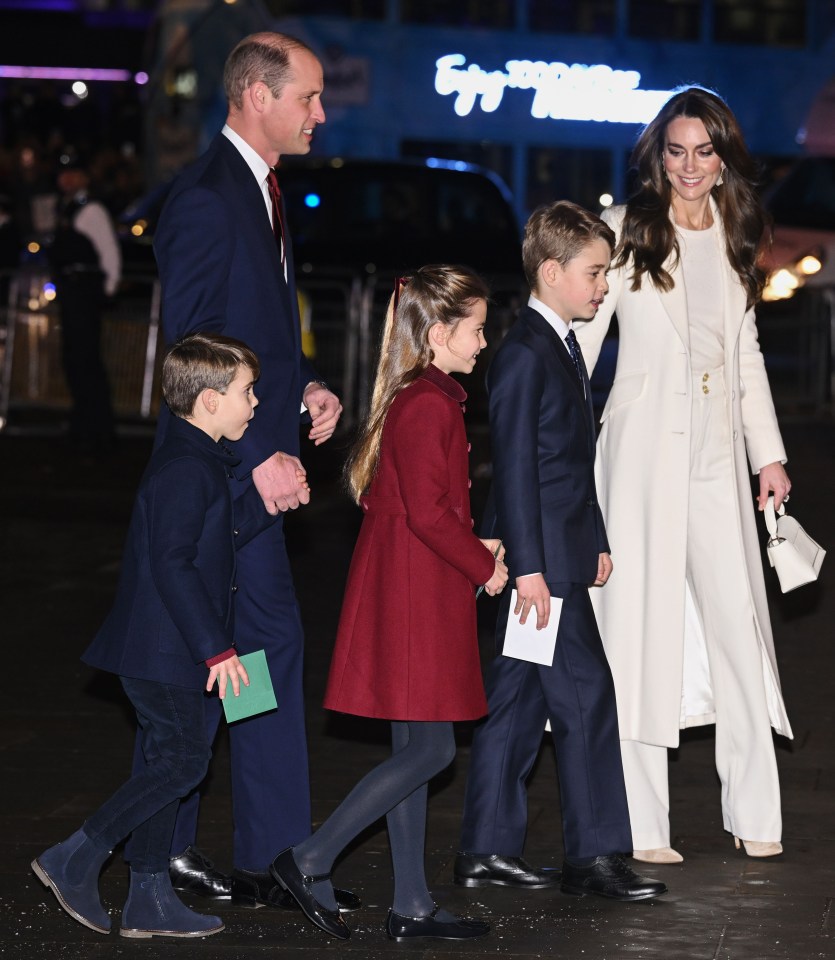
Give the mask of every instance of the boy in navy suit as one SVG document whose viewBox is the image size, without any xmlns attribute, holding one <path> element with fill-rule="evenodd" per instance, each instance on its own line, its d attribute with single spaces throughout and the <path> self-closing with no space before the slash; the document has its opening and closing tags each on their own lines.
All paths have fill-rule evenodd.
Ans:
<svg viewBox="0 0 835 960">
<path fill-rule="evenodd" d="M 633 849 L 620 754 L 614 687 L 588 593 L 589 584 L 602 588 L 613 569 L 594 482 L 595 429 L 588 377 L 570 324 L 574 318 L 592 319 L 608 289 L 606 275 L 616 238 L 599 217 L 565 200 L 535 210 L 525 227 L 523 263 L 532 296 L 499 348 L 487 374 L 495 508 L 490 536 L 501 536 L 518 597 L 512 612 L 508 595 L 499 610 L 497 655 L 487 673 L 488 719 L 475 731 L 463 818 L 461 851 L 455 862 L 455 882 L 468 886 L 491 884 L 529 888 L 551 887 L 560 882 L 559 872 L 533 868 L 522 859 L 527 823 L 526 782 L 538 753 L 546 720 L 550 722 L 558 762 L 565 856 L 561 885 L 566 893 L 594 893 L 623 900 L 648 899 L 666 891 L 664 884 L 637 876 L 620 856 Z M 502 655 L 507 617 L 536 617 L 537 630 L 546 628 L 552 615 L 551 597 L 562 598 L 553 665 L 545 666 Z"/>
<path fill-rule="evenodd" d="M 140 484 L 130 526 L 118 591 L 112 610 L 83 658 L 88 664 L 117 674 L 137 714 L 145 763 L 73 835 L 36 858 L 31 867 L 42 882 L 54 892 L 62 908 L 83 925 L 106 935 L 111 922 L 99 899 L 98 880 L 101 867 L 117 843 L 133 832 L 129 895 L 122 914 L 121 936 L 139 938 L 155 936 L 196 937 L 218 933 L 224 926 L 220 918 L 193 913 L 178 900 L 169 879 L 169 849 L 179 800 L 204 779 L 211 754 L 204 717 L 205 695 L 217 683 L 220 698 L 250 682 L 232 644 L 232 600 L 235 587 L 235 549 L 273 522 L 254 487 L 232 503 L 227 479 L 237 460 L 222 444 L 220 439 L 237 440 L 244 434 L 258 402 L 252 389 L 260 368 L 255 354 L 241 342 L 221 335 L 195 334 L 180 341 L 167 353 L 162 372 L 163 394 L 173 416 L 163 444 L 154 452 Z"/>
</svg>

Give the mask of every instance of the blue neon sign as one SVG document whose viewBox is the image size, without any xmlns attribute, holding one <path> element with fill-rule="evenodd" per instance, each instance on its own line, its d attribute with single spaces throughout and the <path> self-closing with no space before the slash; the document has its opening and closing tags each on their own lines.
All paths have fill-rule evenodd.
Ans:
<svg viewBox="0 0 835 960">
<path fill-rule="evenodd" d="M 531 116 L 537 119 L 571 120 L 644 124 L 650 121 L 674 91 L 639 89 L 640 73 L 633 70 L 618 70 L 607 66 L 524 60 L 507 60 L 504 70 L 486 71 L 476 64 L 466 65 L 466 57 L 460 53 L 441 56 L 436 62 L 435 91 L 442 96 L 455 94 L 454 109 L 458 116 L 467 116 L 477 104 L 484 113 L 495 112 L 501 104 L 505 89 L 533 90 Z"/>
</svg>

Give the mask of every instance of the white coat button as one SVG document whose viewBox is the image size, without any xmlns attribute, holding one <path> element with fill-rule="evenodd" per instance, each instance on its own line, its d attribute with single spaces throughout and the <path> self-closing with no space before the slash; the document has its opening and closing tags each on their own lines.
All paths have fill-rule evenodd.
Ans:
<svg viewBox="0 0 835 960">
<path fill-rule="evenodd" d="M 734 430 L 733 433 L 733 440 L 736 441 L 738 437 L 738 431 Z"/>
</svg>

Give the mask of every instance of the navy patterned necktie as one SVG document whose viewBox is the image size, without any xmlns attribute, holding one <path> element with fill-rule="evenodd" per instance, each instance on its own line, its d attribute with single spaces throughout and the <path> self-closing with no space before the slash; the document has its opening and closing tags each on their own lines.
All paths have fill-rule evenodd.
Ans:
<svg viewBox="0 0 835 960">
<path fill-rule="evenodd" d="M 573 329 L 569 329 L 565 339 L 568 350 L 585 393 L 585 387 L 586 379 L 580 347 Z"/>
</svg>

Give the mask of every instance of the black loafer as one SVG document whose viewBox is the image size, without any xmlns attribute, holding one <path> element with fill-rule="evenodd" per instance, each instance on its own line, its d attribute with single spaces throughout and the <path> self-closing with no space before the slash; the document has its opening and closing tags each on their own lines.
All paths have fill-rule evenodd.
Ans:
<svg viewBox="0 0 835 960">
<path fill-rule="evenodd" d="M 524 889 L 537 889 L 551 887 L 560 882 L 560 872 L 552 868 L 534 868 L 520 857 L 481 856 L 459 853 L 456 858 L 454 866 L 454 884 L 469 887 L 479 887 L 489 885 L 507 886 Z"/>
<path fill-rule="evenodd" d="M 461 918 L 446 922 L 436 919 L 437 905 L 429 916 L 417 918 L 402 916 L 390 910 L 385 923 L 385 930 L 389 938 L 397 942 L 401 942 L 421 938 L 428 938 L 450 940 L 467 940 L 485 936 L 490 930 L 490 924 L 480 920 Z"/>
<path fill-rule="evenodd" d="M 330 879 L 329 875 L 307 876 L 301 873 L 293 857 L 292 848 L 288 848 L 277 856 L 270 867 L 270 872 L 280 886 L 291 894 L 309 920 L 326 932 L 340 939 L 349 939 L 351 931 L 338 911 L 331 910 L 323 906 L 311 892 L 310 886 L 314 883 Z"/>
<path fill-rule="evenodd" d="M 563 892 L 577 895 L 594 894 L 622 901 L 634 901 L 654 898 L 666 892 L 667 888 L 664 883 L 640 876 L 629 867 L 623 857 L 618 855 L 596 857 L 588 866 L 575 866 L 566 861 L 563 864 L 561 888 Z"/>
<path fill-rule="evenodd" d="M 256 909 L 262 906 L 267 906 L 290 910 L 298 910 L 299 906 L 294 897 L 281 887 L 269 872 L 258 872 L 234 869 L 231 876 L 231 895 L 232 905 L 250 909 Z M 340 912 L 354 912 L 362 906 L 361 898 L 350 891 L 334 888 L 334 894 Z"/>
<path fill-rule="evenodd" d="M 232 891 L 232 879 L 215 868 L 213 862 L 194 846 L 188 846 L 183 853 L 169 859 L 169 873 L 174 889 L 212 900 L 224 900 L 230 898 Z"/>
</svg>

